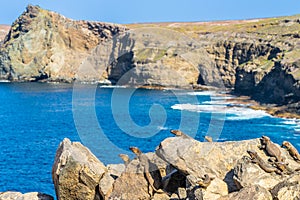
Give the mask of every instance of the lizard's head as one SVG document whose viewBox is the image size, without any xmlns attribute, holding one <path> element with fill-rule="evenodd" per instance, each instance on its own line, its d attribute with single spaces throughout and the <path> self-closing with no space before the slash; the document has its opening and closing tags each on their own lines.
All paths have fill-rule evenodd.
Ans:
<svg viewBox="0 0 300 200">
<path fill-rule="evenodd" d="M 252 160 L 253 159 L 257 157 L 257 152 L 251 150 L 247 150 L 247 152 L 250 156 Z"/>
<path fill-rule="evenodd" d="M 262 136 L 261 138 L 261 142 L 264 144 L 268 143 L 269 141 L 270 143 L 270 138 L 266 136 Z"/>
<path fill-rule="evenodd" d="M 170 132 L 175 135 L 178 136 L 182 136 L 182 132 L 179 130 L 171 130 Z"/>
<path fill-rule="evenodd" d="M 212 137 L 208 136 L 206 136 L 204 137 L 206 141 L 210 142 L 214 142 L 213 141 Z"/>
<path fill-rule="evenodd" d="M 138 156 L 142 153 L 138 147 L 130 147 L 129 149 L 136 155 Z"/>
<path fill-rule="evenodd" d="M 130 160 L 129 156 L 125 154 L 119 154 L 119 157 L 125 162 L 129 162 Z"/>
<path fill-rule="evenodd" d="M 285 148 L 290 149 L 291 147 L 291 146 L 290 142 L 286 141 L 285 140 L 282 144 L 282 147 L 287 147 Z"/>
</svg>

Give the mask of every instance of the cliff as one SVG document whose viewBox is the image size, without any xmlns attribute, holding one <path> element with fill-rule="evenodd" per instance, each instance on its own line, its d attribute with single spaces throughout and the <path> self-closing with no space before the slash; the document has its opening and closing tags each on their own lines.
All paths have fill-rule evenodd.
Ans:
<svg viewBox="0 0 300 200">
<path fill-rule="evenodd" d="M 299 58 L 300 16 L 234 21 L 179 23 L 132 24 L 124 26 L 106 23 L 70 20 L 54 12 L 44 10 L 36 6 L 28 6 L 26 10 L 13 24 L 1 47 L 0 54 L 0 79 L 7 79 L 13 81 L 60 81 L 71 82 L 75 80 L 85 82 L 98 82 L 110 84 L 185 87 L 202 85 L 233 89 L 236 94 L 247 95 L 262 103 L 277 105 L 288 111 L 300 114 L 299 103 L 300 98 L 299 81 L 300 76 L 299 67 L 300 63 Z M 280 108 L 273 113 L 281 113 Z"/>
<path fill-rule="evenodd" d="M 0 67 L 1 65 L 0 75 L 1 79 L 8 79 L 14 81 L 35 81 L 47 79 L 57 81 L 72 81 L 80 64 L 99 43 L 101 41 L 111 37 L 125 28 L 112 24 L 93 22 L 71 20 L 54 12 L 44 10 L 39 7 L 29 5 L 24 13 L 13 23 L 9 32 L 5 39 L 0 52 Z"/>
</svg>

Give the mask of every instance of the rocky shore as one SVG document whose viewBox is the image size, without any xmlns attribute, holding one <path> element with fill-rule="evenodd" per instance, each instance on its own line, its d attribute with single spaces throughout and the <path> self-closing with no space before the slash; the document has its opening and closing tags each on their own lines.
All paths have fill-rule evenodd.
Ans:
<svg viewBox="0 0 300 200">
<path fill-rule="evenodd" d="M 161 142 L 154 153 L 139 154 L 132 160 L 124 159 L 126 164 L 114 164 L 105 166 L 85 147 L 79 143 L 65 139 L 58 148 L 52 173 L 58 199 L 175 199 L 243 199 L 247 200 L 262 199 L 296 199 L 300 197 L 300 175 L 298 171 L 300 167 L 299 160 L 291 155 L 288 150 L 273 143 L 269 144 L 264 138 L 233 142 L 199 142 L 185 135 L 168 138 Z M 281 156 L 283 160 L 273 160 L 268 148 L 278 150 L 277 154 Z M 253 158 L 249 151 L 256 152 L 258 157 Z M 267 171 L 260 165 L 265 165 L 271 171 Z M 280 163 L 284 167 L 277 167 Z M 266 145 L 265 150 L 260 148 Z"/>
<path fill-rule="evenodd" d="M 55 186 L 56 195 L 58 200 L 69 200 L 74 199 L 85 200 L 120 199 L 126 200 L 139 199 L 174 200 L 179 199 L 228 200 L 242 199 L 247 200 L 291 200 L 300 198 L 300 154 L 287 142 L 283 142 L 282 147 L 274 143 L 267 137 L 242 141 L 230 142 L 212 142 L 207 138 L 209 142 L 199 142 L 177 130 L 171 132 L 177 136 L 164 139 L 154 152 L 143 153 L 136 147 L 129 148 L 137 155 L 131 161 L 125 154 L 119 156 L 125 161 L 120 164 L 111 164 L 105 165 L 93 155 L 89 149 L 78 142 L 72 142 L 66 138 L 60 144 L 57 150 L 52 170 L 53 182 Z M 0 193 L 0 199 L 29 199 L 46 200 L 54 198 L 47 195 L 38 193 L 22 194 L 15 192 Z"/>
</svg>

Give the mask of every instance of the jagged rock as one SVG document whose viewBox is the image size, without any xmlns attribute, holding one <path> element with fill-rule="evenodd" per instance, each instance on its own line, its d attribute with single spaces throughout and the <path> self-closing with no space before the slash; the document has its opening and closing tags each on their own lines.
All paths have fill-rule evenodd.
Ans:
<svg viewBox="0 0 300 200">
<path fill-rule="evenodd" d="M 180 200 L 177 194 L 173 193 L 170 197 L 170 200 Z"/>
<path fill-rule="evenodd" d="M 165 193 L 161 194 L 155 193 L 157 194 L 154 194 L 153 198 L 150 200 L 170 200 L 170 197 L 166 194 Z"/>
<path fill-rule="evenodd" d="M 227 196 L 219 198 L 217 199 L 220 200 L 241 200 L 239 199 L 248 200 L 272 200 L 272 196 L 269 191 L 262 187 L 257 185 L 253 185 L 253 186 L 246 187 L 237 192 L 232 193 Z"/>
<path fill-rule="evenodd" d="M 177 191 L 179 199 L 186 199 L 187 197 L 187 192 L 185 188 L 183 188 L 179 187 Z"/>
<path fill-rule="evenodd" d="M 0 193 L 0 200 L 53 200 L 55 199 L 51 196 L 46 194 L 36 192 L 32 192 L 23 194 L 19 192 L 11 192 L 7 191 L 9 192 L 4 192 Z"/>
<path fill-rule="evenodd" d="M 15 199 L 22 198 L 23 194 L 19 192 L 13 192 L 7 191 L 9 192 L 4 192 L 0 194 L 0 199 L 3 200 L 10 200 Z"/>
<path fill-rule="evenodd" d="M 198 196 L 200 195 L 203 200 L 217 199 L 217 198 L 228 195 L 228 185 L 223 181 L 216 177 L 217 178 L 214 178 L 208 186 L 207 188 L 202 188 L 196 183 L 200 180 L 199 179 L 191 175 L 188 175 L 187 178 L 187 185 L 189 196 L 194 196 L 194 195 Z M 201 196 L 200 194 L 201 192 Z"/>
<path fill-rule="evenodd" d="M 148 157 L 151 163 L 155 164 L 153 165 L 152 165 L 150 171 L 154 171 L 159 170 L 160 176 L 163 177 L 167 175 L 167 173 L 166 169 L 168 169 L 169 165 L 168 163 L 163 160 L 154 153 L 150 152 L 151 153 L 146 153 L 146 154 Z"/>
<path fill-rule="evenodd" d="M 274 173 L 267 173 L 263 170 L 256 164 L 252 163 L 248 159 L 242 158 L 244 159 L 239 160 L 234 170 L 234 180 L 239 190 L 240 189 L 244 187 L 249 187 L 252 185 L 258 185 L 265 188 L 269 190 L 270 189 L 272 188 L 282 180 L 282 177 Z"/>
<path fill-rule="evenodd" d="M 110 196 L 109 195 L 109 199 L 122 199 L 126 200 L 135 199 L 150 199 L 151 195 L 150 193 L 149 195 L 149 185 L 144 175 L 144 169 L 143 169 L 139 166 L 139 162 L 136 158 L 129 163 L 129 164 L 126 169 L 121 175 L 114 183 L 113 186 L 113 190 Z"/>
<path fill-rule="evenodd" d="M 101 197 L 106 200 L 110 195 L 113 189 L 113 184 L 115 181 L 115 180 L 112 176 L 111 174 L 107 173 L 105 173 L 101 179 L 99 185 L 99 190 Z"/>
<path fill-rule="evenodd" d="M 105 167 L 107 167 L 108 173 L 109 174 L 116 179 L 117 178 L 120 176 L 121 176 L 122 172 L 126 171 L 125 170 L 125 165 L 123 164 L 109 164 Z"/>
<path fill-rule="evenodd" d="M 237 188 L 229 188 L 234 186 L 233 179 L 231 171 L 234 167 L 240 158 L 247 155 L 247 149 L 253 149 L 259 151 L 258 146 L 261 142 L 257 139 L 244 141 L 233 142 L 211 143 L 202 143 L 197 141 L 193 139 L 186 139 L 182 137 L 175 137 L 173 138 L 168 138 L 161 143 L 156 151 L 157 155 L 169 163 L 183 173 L 192 175 L 198 179 L 202 177 L 206 174 L 211 174 L 216 177 L 220 179 L 225 181 L 228 185 L 229 192 L 234 190 Z"/>
<path fill-rule="evenodd" d="M 252 163 L 249 157 L 246 156 L 240 159 L 239 159 L 235 167 L 234 168 L 233 176 L 234 182 L 235 182 L 238 189 L 239 189 L 253 185 L 258 185 L 267 189 L 268 190 L 272 189 L 275 185 L 279 184 L 283 179 L 291 177 L 293 175 L 289 175 L 289 173 L 283 172 L 281 176 L 275 173 L 267 173 L 256 164 Z M 288 163 L 288 166 L 292 171 L 298 168 L 299 168 L 299 164 L 291 157 L 286 149 L 280 148 L 281 152 L 281 154 L 284 158 L 285 159 L 285 163 Z M 268 163 L 268 159 L 269 159 L 264 152 L 265 151 L 257 151 L 257 152 L 262 159 L 269 165 L 273 164 L 272 163 Z M 276 144 L 275 145 L 279 147 L 279 146 L 280 145 Z"/>
<path fill-rule="evenodd" d="M 118 198 L 125 199 L 131 200 L 129 199 L 149 199 L 155 195 L 156 195 L 156 198 L 161 197 L 165 198 L 166 194 L 154 194 L 156 193 L 153 189 L 149 184 L 145 176 L 144 167 L 145 166 L 141 165 L 138 159 L 133 159 L 128 165 L 124 171 L 119 178 L 117 178 L 113 185 L 113 190 L 108 199 L 120 199 Z M 150 163 L 147 172 L 149 172 L 154 181 L 154 187 L 159 188 L 161 180 L 161 177 L 159 167 L 162 168 L 162 166 L 166 167 L 166 163 L 159 158 L 153 153 L 144 154 L 148 157 Z"/>
<path fill-rule="evenodd" d="M 279 183 L 271 190 L 270 191 L 274 200 L 278 200 L 295 199 L 300 199 L 300 175 L 298 174 L 296 174 L 291 177 Z"/>
<path fill-rule="evenodd" d="M 215 178 L 208 187 L 204 190 L 203 191 L 203 199 L 205 200 L 218 199 L 220 197 L 228 195 L 228 188 L 227 184 L 223 181 L 217 178 Z"/>
<path fill-rule="evenodd" d="M 101 199 L 98 187 L 100 180 L 103 176 L 107 170 L 105 166 L 91 153 L 89 149 L 88 149 L 78 142 L 72 142 L 68 139 L 64 139 L 61 143 L 56 153 L 55 161 L 53 165 L 52 172 L 53 181 L 55 186 L 56 195 L 58 199 L 62 200 L 77 199 L 87 200 L 91 199 L 92 200 Z"/>
<path fill-rule="evenodd" d="M 182 137 L 166 138 L 156 150 L 156 154 L 152 153 L 142 154 L 149 158 L 149 172 L 154 181 L 154 189 L 150 185 L 149 179 L 146 176 L 145 166 L 136 158 L 130 161 L 125 170 L 123 164 L 119 165 L 108 165 L 107 168 L 99 161 L 95 157 L 87 148 L 76 142 L 71 143 L 67 138 L 60 144 L 53 167 L 53 179 L 58 199 L 91 199 L 95 200 L 106 199 L 116 200 L 123 199 L 149 199 L 173 199 L 208 200 L 215 199 L 222 200 L 247 199 L 251 200 L 274 199 L 282 200 L 289 199 L 296 199 L 300 197 L 300 176 L 298 172 L 279 175 L 265 172 L 258 165 L 251 162 L 251 158 L 247 156 L 247 150 L 252 150 L 257 152 L 262 159 L 267 161 L 269 158 L 264 151 L 257 148 L 261 144 L 259 139 L 254 139 L 245 141 L 212 143 L 202 143 L 188 137 Z M 286 149 L 280 148 L 281 153 L 291 169 L 299 168 L 299 164 L 291 157 Z M 200 185 L 199 181 L 204 174 L 209 176 L 211 180 L 210 184 L 206 187 Z M 4 194 L 7 200 L 11 196 L 22 196 L 21 193 Z M 168 175 L 161 180 L 161 173 L 160 167 Z M 166 185 L 157 185 L 156 182 L 163 183 L 166 179 Z M 179 182 L 173 181 L 179 177 L 181 178 Z M 167 185 L 172 181 L 172 187 Z M 236 184 L 235 188 L 232 187 Z"/>
<path fill-rule="evenodd" d="M 201 188 L 196 186 L 194 187 L 189 189 L 187 192 L 188 199 L 195 200 L 203 200 L 203 193 Z"/>
</svg>

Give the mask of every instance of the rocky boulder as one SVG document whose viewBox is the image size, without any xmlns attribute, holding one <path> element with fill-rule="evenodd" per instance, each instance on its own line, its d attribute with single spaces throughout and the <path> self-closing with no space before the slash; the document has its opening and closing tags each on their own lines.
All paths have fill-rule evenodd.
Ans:
<svg viewBox="0 0 300 200">
<path fill-rule="evenodd" d="M 212 143 L 202 143 L 197 141 L 193 139 L 181 137 L 175 137 L 173 138 L 168 138 L 162 142 L 156 151 L 156 154 L 164 160 L 169 163 L 180 171 L 187 174 L 192 175 L 199 179 L 206 174 L 210 174 L 219 178 L 227 183 L 229 191 L 233 191 L 237 189 L 233 181 L 233 175 L 232 171 L 240 158 L 247 155 L 247 150 L 252 149 L 259 150 L 258 146 L 261 142 L 257 139 L 245 141 L 232 142 Z"/>
<path fill-rule="evenodd" d="M 246 187 L 242 189 L 238 192 L 234 192 L 230 194 L 227 196 L 219 198 L 218 200 L 241 200 L 239 199 L 248 200 L 272 200 L 272 196 L 268 190 L 260 186 L 256 185 L 254 186 Z"/>
<path fill-rule="evenodd" d="M 161 179 L 162 175 L 167 175 L 165 170 L 167 167 L 167 163 L 162 160 L 153 153 L 144 154 L 148 157 L 150 162 L 149 169 L 145 169 L 138 159 L 133 159 L 127 166 L 125 170 L 116 180 L 113 184 L 112 192 L 109 197 L 109 199 L 149 199 L 151 198 L 158 199 L 159 197 L 164 198 L 169 195 L 161 190 L 158 193 L 157 191 L 162 188 Z M 149 173 L 149 174 L 153 180 L 153 183 L 150 183 L 146 177 L 145 173 Z"/>
<path fill-rule="evenodd" d="M 270 191 L 274 200 L 282 200 L 287 199 L 287 196 L 290 199 L 300 199 L 300 175 L 298 174 L 299 175 L 295 175 L 279 183 Z"/>
<path fill-rule="evenodd" d="M 122 199 L 126 200 L 137 199 L 155 199 L 159 200 L 168 199 L 200 199 L 207 200 L 216 199 L 221 200 L 238 199 L 253 200 L 274 199 L 278 200 L 295 199 L 300 197 L 299 187 L 300 179 L 300 165 L 292 158 L 287 150 L 275 144 L 285 161 L 274 163 L 265 151 L 260 149 L 261 143 L 260 139 L 231 142 L 200 142 L 184 135 L 165 139 L 157 148 L 155 153 L 145 153 L 123 165 L 124 164 L 116 164 L 104 166 L 87 148 L 76 142 L 71 143 L 67 138 L 60 144 L 53 167 L 53 179 L 58 199 Z M 277 171 L 271 173 L 267 171 L 247 153 L 254 150 L 262 161 Z M 149 165 L 142 163 L 147 158 Z M 282 165 L 286 167 L 277 167 Z"/>
<path fill-rule="evenodd" d="M 101 199 L 101 195 L 99 189 L 99 184 L 100 180 L 104 175 L 107 170 L 105 166 L 91 153 L 89 149 L 88 149 L 78 142 L 72 142 L 68 139 L 64 139 L 61 143 L 56 153 L 55 161 L 53 165 L 52 172 L 53 181 L 55 186 L 56 195 L 59 200 L 79 199 L 86 200 L 92 200 Z"/>
<path fill-rule="evenodd" d="M 23 194 L 19 192 L 14 192 L 6 191 L 8 192 L 4 192 L 0 193 L 0 200 L 54 200 L 54 198 L 53 197 L 49 195 L 36 192 L 27 193 Z"/>
</svg>

